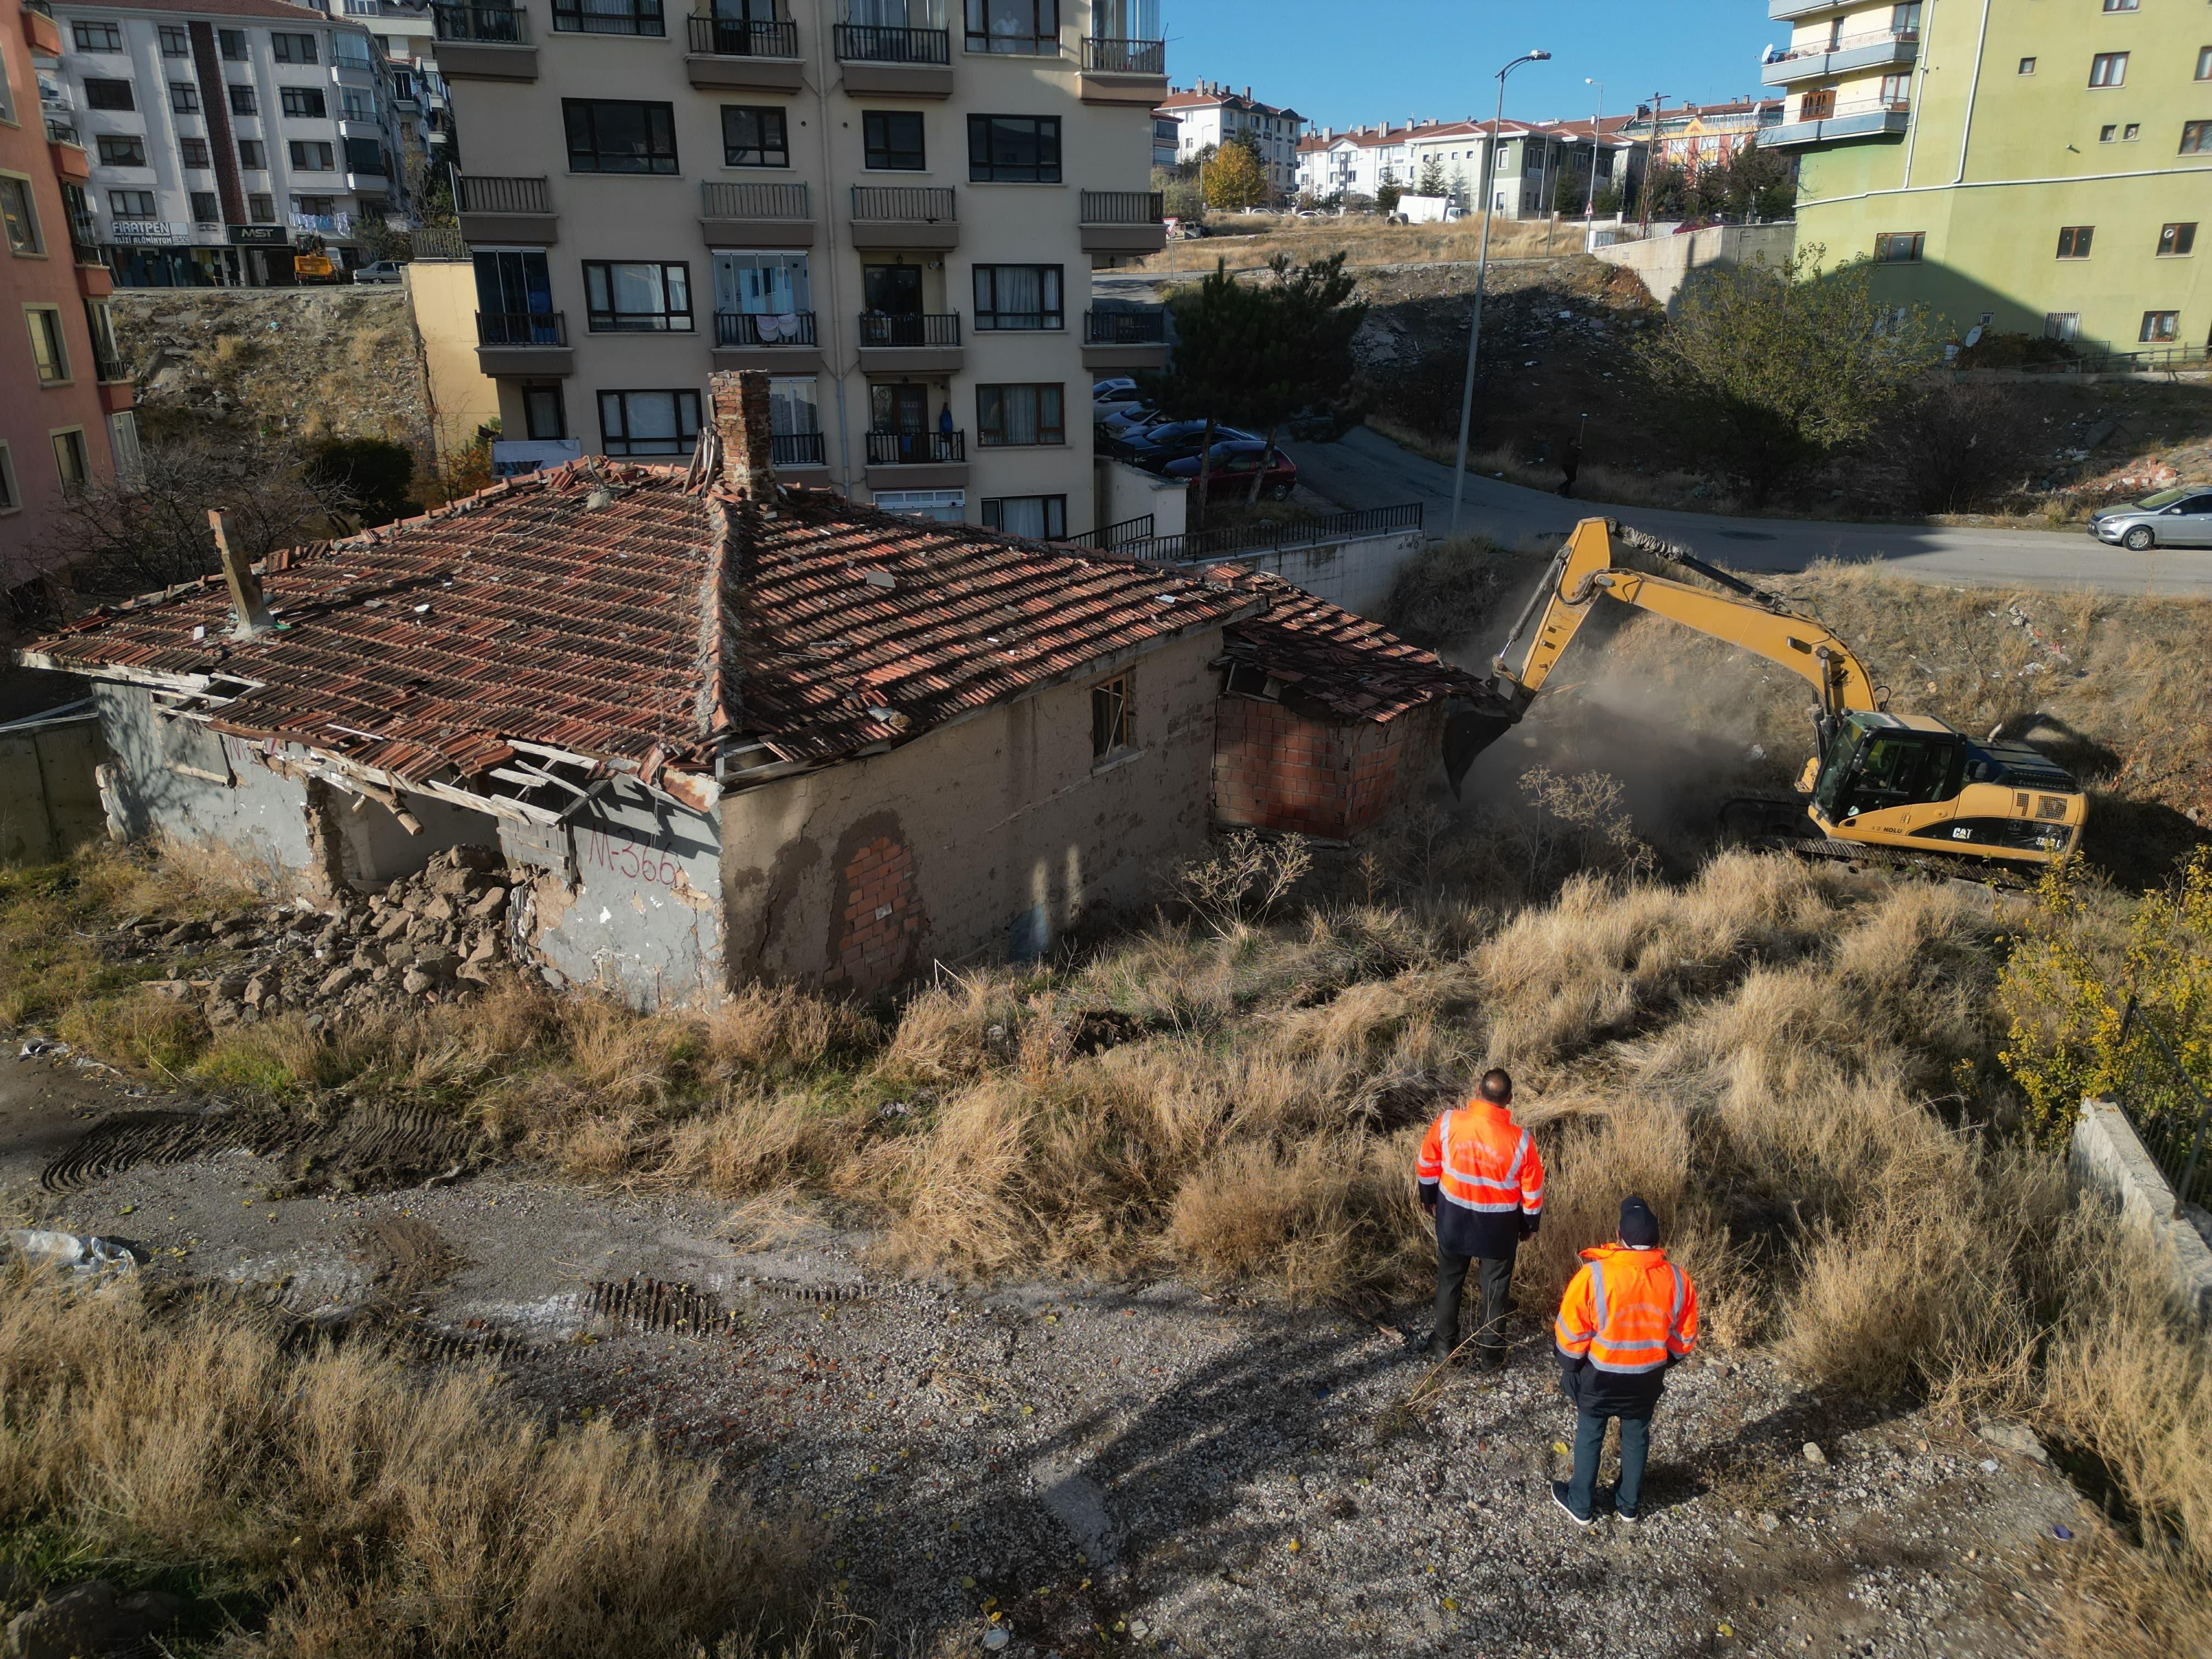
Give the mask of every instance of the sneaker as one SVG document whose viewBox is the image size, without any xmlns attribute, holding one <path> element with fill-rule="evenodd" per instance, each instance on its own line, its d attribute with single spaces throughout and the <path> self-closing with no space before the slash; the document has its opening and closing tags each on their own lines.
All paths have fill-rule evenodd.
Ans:
<svg viewBox="0 0 2212 1659">
<path fill-rule="evenodd" d="M 1632 1523 L 1638 1522 L 1640 1518 L 1640 1510 L 1637 1508 L 1620 1506 L 1616 1502 L 1613 1511 L 1616 1518 L 1620 1521 Z"/>
<path fill-rule="evenodd" d="M 1569 1499 L 1569 1484 L 1563 1481 L 1553 1481 L 1550 1486 L 1556 1504 L 1578 1526 L 1586 1528 L 1593 1524 L 1594 1516 L 1577 1514 L 1571 1507 Z"/>
</svg>

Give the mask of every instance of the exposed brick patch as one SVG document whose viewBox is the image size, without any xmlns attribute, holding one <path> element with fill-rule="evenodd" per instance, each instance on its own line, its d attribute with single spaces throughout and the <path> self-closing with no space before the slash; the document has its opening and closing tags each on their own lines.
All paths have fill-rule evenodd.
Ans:
<svg viewBox="0 0 2212 1659">
<path fill-rule="evenodd" d="M 831 917 L 831 984 L 866 996 L 888 988 L 908 975 L 915 961 L 925 919 L 914 857 L 894 817 L 878 813 L 854 827 L 840 850 Z"/>
<path fill-rule="evenodd" d="M 1235 696 L 1222 698 L 1218 713 L 1213 769 L 1213 818 L 1221 825 L 1273 830 L 1344 839 L 1370 828 L 1418 798 L 1441 751 L 1443 711 L 1441 703 L 1413 708 L 1393 720 L 1328 723 L 1305 717 L 1279 704 Z"/>
</svg>

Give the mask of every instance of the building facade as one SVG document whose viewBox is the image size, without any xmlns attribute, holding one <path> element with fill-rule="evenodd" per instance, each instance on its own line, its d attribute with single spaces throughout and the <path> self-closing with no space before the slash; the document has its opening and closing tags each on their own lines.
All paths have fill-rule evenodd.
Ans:
<svg viewBox="0 0 2212 1659">
<path fill-rule="evenodd" d="M 1371 126 L 1361 125 L 1340 133 L 1328 127 L 1303 139 L 1297 147 L 1294 188 L 1298 195 L 1322 201 L 1341 196 L 1372 197 L 1386 181 L 1407 190 L 1412 189 L 1410 139 L 1415 129 L 1410 126 L 1394 127 L 1386 123 Z"/>
<path fill-rule="evenodd" d="M 1601 188 L 1642 174 L 1641 150 L 1625 133 L 1628 118 L 1616 118 L 1595 125 L 1589 121 L 1528 124 L 1510 122 L 1417 120 L 1405 127 L 1360 127 L 1340 135 L 1327 129 L 1304 140 L 1299 152 L 1299 191 L 1319 201 L 1350 194 L 1372 197 L 1386 180 L 1411 193 L 1435 170 L 1446 193 L 1462 211 L 1477 211 L 1487 197 L 1500 218 L 1543 217 L 1560 200 L 1563 181 L 1577 212 L 1584 204 L 1593 164 Z"/>
<path fill-rule="evenodd" d="M 367 28 L 384 52 L 395 151 L 413 205 L 421 193 L 416 185 L 424 171 L 442 168 L 451 158 L 453 128 L 449 99 L 437 62 L 433 0 L 337 0 L 331 9 L 348 21 Z"/>
<path fill-rule="evenodd" d="M 1793 23 L 1792 44 L 1764 73 L 1789 91 L 1786 120 L 1766 141 L 1800 153 L 1799 242 L 1824 244 L 1829 259 L 1871 256 L 1883 293 L 1931 306 L 1962 334 L 1974 327 L 2049 336 L 2101 350 L 2160 352 L 2212 348 L 2212 283 L 2197 244 L 2212 210 L 2212 13 L 2176 0 L 2081 0 L 2068 5 L 1996 8 L 1987 16 L 1948 6 L 1771 3 L 1772 15 Z"/>
<path fill-rule="evenodd" d="M 113 284 L 92 244 L 92 215 L 83 191 L 92 169 L 84 148 L 65 123 L 50 123 L 41 108 L 33 57 L 50 58 L 60 50 L 61 27 L 52 17 L 12 0 L 0 0 L 0 590 L 30 581 L 40 574 L 47 542 L 59 527 L 59 509 L 70 492 L 131 472 L 138 453 L 131 387 L 118 355 L 106 300 Z"/>
<path fill-rule="evenodd" d="M 397 118 L 388 91 L 385 51 L 366 29 L 277 0 L 71 0 L 53 9 L 62 34 L 60 55 L 40 68 L 40 93 L 49 119 L 75 131 L 92 162 L 87 189 L 101 255 L 124 287 L 281 285 L 292 282 L 295 245 L 319 237 L 341 267 L 357 262 L 363 218 L 404 218 L 408 203 Z"/>
<path fill-rule="evenodd" d="M 1784 118 L 1784 101 L 1778 97 L 1746 98 L 1717 104 L 1662 106 L 1655 118 L 1650 106 L 1643 106 L 1622 124 L 1621 131 L 1642 147 L 1653 162 L 1694 173 L 1708 167 L 1726 166 L 1742 148 L 1771 131 Z"/>
<path fill-rule="evenodd" d="M 1234 137 L 1243 135 L 1257 145 L 1272 195 L 1285 200 L 1298 190 L 1299 144 L 1307 123 L 1297 112 L 1255 100 L 1249 85 L 1240 94 L 1220 83 L 1201 82 L 1194 88 L 1174 90 L 1158 105 L 1159 113 L 1176 119 L 1176 161 L 1190 162 Z"/>
<path fill-rule="evenodd" d="M 1145 16 L 1116 0 L 969 1 L 950 18 L 918 0 L 804 0 L 776 15 L 664 16 L 657 0 L 571 10 L 562 0 L 527 0 L 520 7 L 440 8 L 440 64 L 453 96 L 464 162 L 458 185 L 461 234 L 471 250 L 477 362 L 499 385 L 501 430 L 517 462 L 583 453 L 659 458 L 691 453 L 710 369 L 757 368 L 774 374 L 777 453 L 790 476 L 908 513 L 1055 538 L 1093 530 L 1088 390 L 1093 377 L 1165 362 L 1162 314 L 1091 309 L 1091 270 L 1162 248 L 1161 197 L 1149 189 L 1152 109 L 1166 91 L 1163 42 L 1125 33 Z"/>
</svg>

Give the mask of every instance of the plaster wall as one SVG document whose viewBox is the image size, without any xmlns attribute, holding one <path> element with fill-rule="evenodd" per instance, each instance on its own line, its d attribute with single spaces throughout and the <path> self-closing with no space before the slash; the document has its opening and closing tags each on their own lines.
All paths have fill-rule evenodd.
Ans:
<svg viewBox="0 0 2212 1659">
<path fill-rule="evenodd" d="M 1363 616 L 1378 617 L 1400 568 L 1420 552 L 1424 534 L 1418 527 L 1350 541 L 1239 554 L 1206 562 L 1227 563 L 1271 572 L 1311 593 Z"/>
<path fill-rule="evenodd" d="M 1785 222 L 1757 226 L 1724 226 L 1608 244 L 1591 250 L 1598 259 L 1634 271 L 1671 318 L 1675 313 L 1683 289 L 1692 273 L 1708 269 L 1729 268 L 1759 261 L 1777 269 L 1787 262 L 1795 247 L 1796 225 Z"/>
<path fill-rule="evenodd" d="M 432 439 L 440 456 L 447 456 L 471 443 L 479 428 L 501 417 L 498 383 L 481 372 L 475 349 L 475 315 L 477 301 L 473 264 L 465 261 L 416 261 L 404 268 L 406 291 L 422 349 L 431 407 Z M 526 428 L 502 428 L 505 437 L 521 438 Z"/>
</svg>

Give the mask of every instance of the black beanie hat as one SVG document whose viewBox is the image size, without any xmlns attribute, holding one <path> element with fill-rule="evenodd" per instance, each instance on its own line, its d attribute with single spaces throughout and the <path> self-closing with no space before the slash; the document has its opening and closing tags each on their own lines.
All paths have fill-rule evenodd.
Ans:
<svg viewBox="0 0 2212 1659">
<path fill-rule="evenodd" d="M 1618 1234 L 1622 1243 L 1634 1249 L 1650 1249 L 1659 1243 L 1659 1224 L 1656 1216 L 1645 1200 L 1639 1196 L 1631 1196 L 1624 1200 L 1620 1207 Z"/>
</svg>

